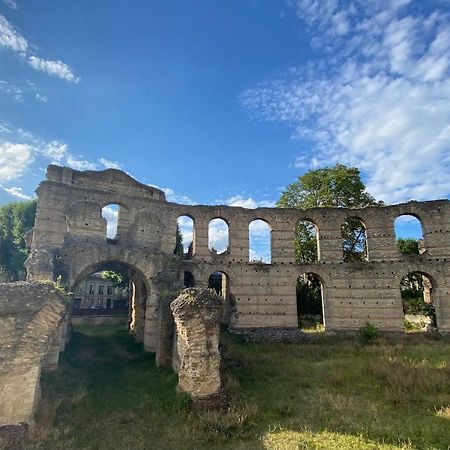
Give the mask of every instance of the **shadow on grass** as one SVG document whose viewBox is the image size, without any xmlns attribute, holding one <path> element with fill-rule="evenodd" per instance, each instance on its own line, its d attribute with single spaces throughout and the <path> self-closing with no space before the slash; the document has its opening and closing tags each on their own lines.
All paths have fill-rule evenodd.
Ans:
<svg viewBox="0 0 450 450">
<path fill-rule="evenodd" d="M 448 343 L 435 339 L 416 337 L 404 340 L 380 341 L 378 345 L 364 347 L 349 338 L 338 342 L 325 338 L 316 344 L 248 343 L 241 337 L 223 334 L 223 376 L 232 403 L 228 412 L 193 412 L 186 397 L 176 395 L 177 376 L 172 371 L 156 369 L 153 355 L 144 352 L 142 346 L 134 342 L 127 332 L 116 327 L 81 327 L 76 330 L 56 372 L 42 375 L 42 400 L 34 439 L 27 448 L 32 449 L 268 449 L 402 449 L 409 448 L 446 449 L 450 439 L 450 422 L 448 415 L 450 400 L 450 351 Z"/>
</svg>

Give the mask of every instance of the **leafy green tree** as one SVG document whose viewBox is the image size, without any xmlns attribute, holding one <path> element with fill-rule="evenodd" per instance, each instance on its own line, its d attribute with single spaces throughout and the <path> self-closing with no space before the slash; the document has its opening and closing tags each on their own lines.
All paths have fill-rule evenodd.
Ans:
<svg viewBox="0 0 450 450">
<path fill-rule="evenodd" d="M 419 254 L 419 242 L 417 239 L 411 238 L 399 238 L 397 241 L 397 245 L 400 252 L 404 254 Z"/>
<path fill-rule="evenodd" d="M 102 274 L 103 277 L 113 282 L 113 286 L 120 289 L 124 290 L 129 288 L 129 278 L 126 276 L 118 272 L 112 271 L 103 271 Z"/>
<path fill-rule="evenodd" d="M 383 205 L 382 201 L 378 202 L 365 190 L 365 186 L 361 179 L 359 170 L 354 167 L 347 167 L 341 164 L 336 164 L 335 166 L 316 170 L 312 170 L 299 177 L 297 181 L 289 185 L 283 193 L 277 203 L 277 207 L 284 207 L 304 209 L 319 207 L 362 207 L 372 205 Z M 365 227 L 358 219 L 348 219 L 342 228 L 344 254 L 344 260 L 355 261 L 364 259 L 365 251 Z M 301 222 L 296 225 L 295 234 L 295 249 L 298 262 L 309 263 L 317 261 L 317 242 L 315 225 Z"/>
<path fill-rule="evenodd" d="M 15 281 L 25 272 L 24 263 L 28 255 L 28 250 L 26 244 L 26 234 L 34 225 L 37 204 L 36 199 L 24 202 L 12 202 L 0 208 L 0 272 L 5 273 L 9 281 Z"/>
</svg>

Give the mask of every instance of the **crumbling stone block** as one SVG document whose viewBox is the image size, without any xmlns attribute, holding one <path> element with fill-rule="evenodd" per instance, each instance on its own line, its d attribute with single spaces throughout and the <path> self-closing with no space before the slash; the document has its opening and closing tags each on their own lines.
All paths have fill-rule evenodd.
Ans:
<svg viewBox="0 0 450 450">
<path fill-rule="evenodd" d="M 195 402 L 199 402 L 205 406 L 209 400 L 215 403 L 221 392 L 220 365 L 219 340 L 220 323 L 222 312 L 221 300 L 213 290 L 205 288 L 191 288 L 183 290 L 177 298 L 170 304 L 176 327 L 176 352 L 179 359 L 178 373 L 179 377 L 178 390 L 189 394 Z"/>
</svg>

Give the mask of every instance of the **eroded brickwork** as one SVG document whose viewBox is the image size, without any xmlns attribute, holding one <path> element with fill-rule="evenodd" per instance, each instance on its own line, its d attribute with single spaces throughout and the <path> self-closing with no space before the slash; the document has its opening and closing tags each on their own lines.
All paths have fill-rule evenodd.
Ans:
<svg viewBox="0 0 450 450">
<path fill-rule="evenodd" d="M 183 205 L 167 202 L 162 191 L 139 183 L 124 173 L 113 169 L 81 172 L 49 165 L 46 181 L 42 182 L 37 191 L 39 199 L 36 224 L 33 232 L 32 253 L 27 265 L 30 279 L 54 279 L 59 276 L 69 288 L 87 275 L 95 271 L 115 268 L 128 271 L 131 277 L 139 281 L 140 307 L 133 320 L 133 328 L 148 350 L 155 351 L 158 345 L 158 300 L 164 293 L 182 288 L 185 270 L 192 274 L 197 287 L 207 287 L 210 273 L 219 271 L 226 274 L 228 286 L 227 302 L 230 327 L 240 329 L 267 327 L 297 327 L 296 278 L 305 273 L 315 273 L 322 281 L 325 325 L 327 331 L 356 330 L 368 321 L 386 331 L 404 331 L 402 304 L 399 288 L 402 277 L 415 270 L 430 277 L 438 327 L 441 332 L 450 332 L 450 273 L 448 261 L 450 250 L 450 206 L 448 200 L 413 202 L 385 207 L 345 208 L 317 208 L 306 210 L 271 208 L 249 209 L 225 206 Z M 343 262 L 341 224 L 350 217 L 358 217 L 366 226 L 369 261 L 363 263 Z M 425 252 L 420 255 L 402 255 L 397 248 L 394 227 L 395 218 L 408 213 L 422 222 Z M 299 220 L 310 220 L 317 226 L 320 258 L 315 264 L 299 264 L 295 262 L 294 243 L 294 227 Z M 257 264 L 249 262 L 249 222 L 260 218 L 271 226 L 271 264 Z M 174 254 L 177 218 L 184 214 L 194 220 L 195 237 L 192 257 L 188 260 Z M 208 224 L 214 218 L 223 218 L 229 226 L 229 249 L 219 256 L 208 249 Z M 117 237 L 113 242 L 106 239 L 106 222 L 101 215 L 102 207 L 111 203 L 121 205 Z"/>
<path fill-rule="evenodd" d="M 176 299 L 170 305 L 173 314 L 176 327 L 176 368 L 179 378 L 177 390 L 190 394 L 194 401 L 206 402 L 210 399 L 216 399 L 221 390 L 219 342 L 219 328 L 222 315 L 222 301 L 213 290 L 205 288 L 184 289 Z"/>
<path fill-rule="evenodd" d="M 34 282 L 0 283 L 0 353 L 1 357 L 0 372 L 0 440 L 3 429 L 8 433 L 12 430 L 11 426 L 20 426 L 24 424 L 32 424 L 35 410 L 40 393 L 39 384 L 41 369 L 47 369 L 54 368 L 57 363 L 59 354 L 64 347 L 67 310 L 69 302 L 65 296 L 51 284 Z"/>
</svg>

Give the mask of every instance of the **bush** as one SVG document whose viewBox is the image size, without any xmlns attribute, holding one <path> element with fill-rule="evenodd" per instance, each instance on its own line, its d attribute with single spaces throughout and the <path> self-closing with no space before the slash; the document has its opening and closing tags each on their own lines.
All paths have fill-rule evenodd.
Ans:
<svg viewBox="0 0 450 450">
<path fill-rule="evenodd" d="M 362 344 L 365 345 L 369 344 L 373 344 L 380 334 L 379 329 L 374 325 L 368 322 L 364 325 L 364 326 L 359 329 L 359 338 Z"/>
</svg>

